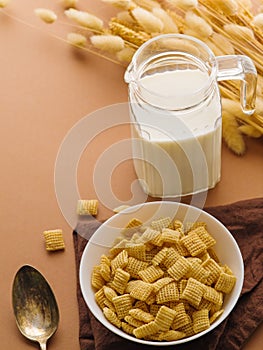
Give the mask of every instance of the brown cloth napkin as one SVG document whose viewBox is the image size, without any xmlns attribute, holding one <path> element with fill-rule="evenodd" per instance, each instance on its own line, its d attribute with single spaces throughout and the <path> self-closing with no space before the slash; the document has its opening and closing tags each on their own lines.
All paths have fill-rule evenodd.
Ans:
<svg viewBox="0 0 263 350">
<path fill-rule="evenodd" d="M 181 350 L 199 349 L 214 350 L 234 350 L 241 349 L 244 345 L 249 336 L 253 333 L 263 320 L 263 245 L 263 198 L 242 201 L 228 205 L 215 207 L 205 208 L 205 210 L 220 220 L 230 231 L 236 240 L 240 248 L 244 260 L 245 270 L 245 278 L 242 293 L 237 304 L 226 320 L 208 334 L 188 343 L 176 346 L 165 346 L 166 350 L 176 349 Z M 80 346 L 81 350 L 121 350 L 153 350 L 153 347 L 139 344 L 128 341 L 112 333 L 96 320 L 87 307 L 81 294 L 78 277 L 80 259 L 83 251 L 89 238 L 100 225 L 99 221 L 92 219 L 85 222 L 79 222 L 73 234 L 76 261 L 77 281 L 77 295 L 79 306 L 80 328 L 79 332 Z M 157 345 L 155 348 L 164 348 Z"/>
</svg>

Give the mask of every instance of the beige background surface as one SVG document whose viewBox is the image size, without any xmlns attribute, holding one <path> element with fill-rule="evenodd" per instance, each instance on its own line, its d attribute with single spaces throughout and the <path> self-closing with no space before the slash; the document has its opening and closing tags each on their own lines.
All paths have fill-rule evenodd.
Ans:
<svg viewBox="0 0 263 350">
<path fill-rule="evenodd" d="M 0 99 L 1 133 L 0 143 L 1 157 L 1 183 L 0 206 L 1 238 L 0 255 L 0 286 L 1 290 L 0 305 L 0 329 L 1 349 L 32 349 L 34 345 L 21 336 L 16 327 L 12 312 L 11 297 L 12 281 L 17 270 L 24 264 L 30 264 L 39 269 L 49 281 L 55 293 L 59 304 L 61 319 L 58 331 L 49 344 L 49 349 L 79 349 L 78 338 L 78 321 L 77 302 L 75 292 L 75 269 L 71 227 L 61 212 L 56 197 L 56 189 L 54 185 L 54 172 L 57 155 L 63 140 L 69 131 L 75 128 L 77 122 L 101 108 L 127 101 L 127 87 L 123 81 L 124 68 L 88 53 L 81 53 L 73 49 L 53 35 L 64 38 L 70 28 L 60 22 L 50 26 L 43 23 L 32 14 L 35 7 L 49 7 L 61 12 L 60 4 L 54 1 L 27 0 L 23 1 L 13 0 L 6 11 L 8 16 L 0 11 Z M 214 205 L 230 203 L 239 200 L 263 196 L 262 164 L 263 144 L 262 140 L 247 140 L 248 149 L 245 156 L 241 158 L 234 155 L 223 146 L 222 163 L 222 179 L 216 188 L 210 191 L 205 205 Z M 82 197 L 95 198 L 96 194 L 92 178 L 95 165 L 100 154 L 112 144 L 129 138 L 128 115 L 123 115 L 124 124 L 99 135 L 83 153 L 77 171 L 78 186 Z M 131 161 L 127 160 L 114 169 L 111 180 L 112 191 L 120 201 L 128 201 L 131 196 L 130 185 L 136 179 Z M 66 247 L 65 251 L 52 254 L 46 253 L 42 232 L 54 228 L 63 228 Z M 114 12 L 99 1 L 80 1 L 83 9 L 91 10 L 105 18 Z M 263 334 L 262 327 L 248 344 L 246 350 L 262 349 Z M 111 209 L 101 204 L 98 219 L 105 219 L 112 215 Z M 63 203 L 69 203 L 70 210 L 75 207 L 75 203 L 71 203 L 70 193 L 66 193 Z M 68 174 L 65 168 L 65 179 Z"/>
</svg>

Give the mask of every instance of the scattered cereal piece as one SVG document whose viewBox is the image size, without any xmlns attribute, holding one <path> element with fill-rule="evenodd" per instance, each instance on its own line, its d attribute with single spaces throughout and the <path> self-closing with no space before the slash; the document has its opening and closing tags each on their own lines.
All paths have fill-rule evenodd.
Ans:
<svg viewBox="0 0 263 350">
<path fill-rule="evenodd" d="M 7 6 L 10 1 L 11 0 L 0 0 L 0 8 L 5 8 L 3 7 Z"/>
<path fill-rule="evenodd" d="M 98 209 L 98 200 L 94 199 L 86 200 L 83 199 L 81 200 L 82 199 L 78 200 L 77 209 L 77 214 L 80 215 L 93 215 L 93 216 L 97 215 Z"/>
<path fill-rule="evenodd" d="M 48 251 L 52 251 L 61 250 L 65 249 L 65 245 L 63 237 L 62 230 L 61 229 L 57 229 L 55 230 L 48 230 L 43 232 L 46 244 L 46 250 Z"/>
</svg>

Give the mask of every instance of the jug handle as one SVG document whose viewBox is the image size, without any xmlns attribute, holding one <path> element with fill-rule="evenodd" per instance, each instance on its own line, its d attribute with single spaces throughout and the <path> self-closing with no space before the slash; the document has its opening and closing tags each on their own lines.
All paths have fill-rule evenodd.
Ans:
<svg viewBox="0 0 263 350">
<path fill-rule="evenodd" d="M 242 55 L 230 55 L 226 56 L 217 56 L 216 58 L 218 71 L 217 74 L 217 81 L 228 80 L 241 80 L 240 93 L 240 100 L 242 109 L 244 113 L 249 115 L 253 114 L 255 110 L 256 94 L 257 76 L 257 72 L 255 66 L 253 62 L 249 57 Z"/>
</svg>

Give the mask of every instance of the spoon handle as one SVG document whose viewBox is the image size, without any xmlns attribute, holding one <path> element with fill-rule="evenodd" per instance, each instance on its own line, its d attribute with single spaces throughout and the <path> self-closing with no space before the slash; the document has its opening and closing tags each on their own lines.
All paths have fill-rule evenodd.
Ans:
<svg viewBox="0 0 263 350">
<path fill-rule="evenodd" d="M 46 350 L 47 349 L 46 346 L 46 342 L 42 343 L 39 343 L 40 347 L 41 350 Z"/>
</svg>

